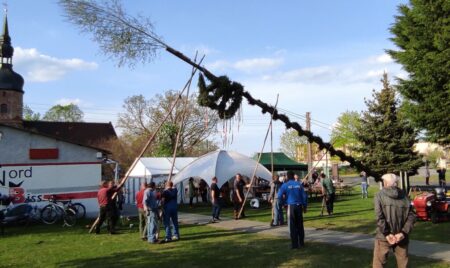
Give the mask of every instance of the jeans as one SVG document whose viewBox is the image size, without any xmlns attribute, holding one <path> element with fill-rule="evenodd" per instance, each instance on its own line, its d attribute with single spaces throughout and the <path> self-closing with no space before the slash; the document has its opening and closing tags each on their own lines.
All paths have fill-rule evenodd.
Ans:
<svg viewBox="0 0 450 268">
<path fill-rule="evenodd" d="M 177 209 L 177 208 L 170 207 L 166 207 L 165 209 L 164 207 L 164 220 L 163 218 L 166 234 L 166 239 L 167 239 L 171 240 L 172 236 L 171 223 L 171 221 L 174 227 L 174 234 L 178 239 L 179 237 L 178 214 Z"/>
<path fill-rule="evenodd" d="M 273 203 L 274 217 L 273 221 L 273 225 L 280 225 L 284 224 L 284 221 L 283 208 L 281 200 L 277 199 L 274 199 Z"/>
<path fill-rule="evenodd" d="M 220 215 L 221 207 L 221 200 L 222 199 L 218 198 L 215 203 L 214 201 L 212 204 L 212 218 L 214 219 L 218 219 Z"/>
<path fill-rule="evenodd" d="M 147 233 L 148 227 L 146 227 L 148 223 L 148 217 L 145 212 L 144 209 L 140 208 L 138 209 L 139 217 L 139 231 L 140 235 L 142 238 L 146 238 L 147 237 Z"/>
<path fill-rule="evenodd" d="M 303 216 L 302 205 L 288 205 L 288 223 L 292 245 L 290 246 L 293 248 L 297 248 L 300 246 L 304 246 L 304 235 Z"/>
<path fill-rule="evenodd" d="M 147 226 L 148 242 L 150 243 L 154 243 L 157 241 L 157 237 L 158 211 L 156 210 L 151 210 L 153 211 L 149 211 L 147 218 Z"/>
<path fill-rule="evenodd" d="M 362 198 L 368 198 L 368 184 L 366 182 L 362 182 L 361 184 L 362 194 Z"/>
</svg>

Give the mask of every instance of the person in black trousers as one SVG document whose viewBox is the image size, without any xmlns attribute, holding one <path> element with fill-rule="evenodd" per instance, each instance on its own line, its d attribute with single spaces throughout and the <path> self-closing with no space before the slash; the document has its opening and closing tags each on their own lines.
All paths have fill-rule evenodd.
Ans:
<svg viewBox="0 0 450 268">
<path fill-rule="evenodd" d="M 291 171 L 287 171 L 287 177 L 288 181 L 282 185 L 280 190 L 278 192 L 278 198 L 281 200 L 285 200 L 288 207 L 288 223 L 290 232 L 291 242 L 291 248 L 294 249 L 304 246 L 304 232 L 303 217 L 302 213 L 306 213 L 307 209 L 307 196 L 305 192 L 301 183 L 294 180 L 294 173 Z"/>
</svg>

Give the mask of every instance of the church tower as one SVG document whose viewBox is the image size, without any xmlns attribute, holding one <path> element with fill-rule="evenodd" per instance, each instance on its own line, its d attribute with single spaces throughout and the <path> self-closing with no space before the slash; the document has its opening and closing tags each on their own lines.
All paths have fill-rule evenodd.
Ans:
<svg viewBox="0 0 450 268">
<path fill-rule="evenodd" d="M 23 92 L 24 81 L 23 77 L 12 70 L 12 60 L 14 49 L 11 44 L 11 40 L 8 27 L 7 15 L 5 15 L 3 26 L 3 33 L 0 37 L 0 114 L 0 123 L 18 126 L 22 125 L 23 103 L 23 98 L 24 90 Z"/>
</svg>

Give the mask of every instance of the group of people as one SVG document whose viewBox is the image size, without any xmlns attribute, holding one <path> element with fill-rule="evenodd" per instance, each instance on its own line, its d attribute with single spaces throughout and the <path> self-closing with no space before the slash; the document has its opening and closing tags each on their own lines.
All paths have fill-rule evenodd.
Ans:
<svg viewBox="0 0 450 268">
<path fill-rule="evenodd" d="M 382 176 L 383 188 L 377 194 L 374 200 L 377 225 L 373 257 L 373 267 L 382 267 L 386 264 L 389 251 L 393 250 L 396 258 L 398 267 L 408 267 L 408 253 L 409 235 L 412 230 L 416 217 L 406 193 L 401 189 L 397 187 L 398 177 L 394 174 L 386 174 Z M 179 239 L 177 200 L 177 189 L 173 187 L 173 183 L 169 181 L 164 191 L 160 194 L 156 191 L 155 182 L 143 183 L 140 190 L 135 197 L 139 213 L 139 230 L 141 238 L 149 243 L 166 242 Z M 283 182 L 277 175 L 273 179 L 269 196 L 269 200 L 273 208 L 273 219 L 270 226 L 282 225 L 286 222 L 283 215 L 283 205 L 287 210 L 287 222 L 290 234 L 292 249 L 298 249 L 304 246 L 305 233 L 303 223 L 303 213 L 307 212 L 308 203 L 305 188 L 307 181 L 302 181 L 292 171 L 288 171 Z M 104 181 L 98 193 L 98 199 L 100 207 L 99 221 L 96 227 L 96 233 L 100 232 L 101 225 L 107 218 L 108 222 L 108 230 L 111 234 L 115 233 L 115 224 L 117 220 L 117 209 L 112 197 L 118 190 L 114 183 Z M 244 203 L 245 197 L 243 188 L 251 186 L 246 184 L 241 174 L 236 174 L 233 184 L 234 219 L 245 218 Z M 322 192 L 326 205 L 328 214 L 332 216 L 335 192 L 332 180 L 321 173 L 319 177 L 322 185 Z M 217 183 L 217 178 L 213 177 L 211 186 L 212 222 L 220 221 L 221 202 L 222 196 Z M 164 240 L 159 241 L 159 226 L 162 217 L 166 235 Z M 365 173 L 361 173 L 362 183 L 367 183 L 367 177 Z M 367 191 L 363 185 L 363 197 L 367 197 Z"/>
<path fill-rule="evenodd" d="M 169 242 L 175 240 L 179 240 L 180 236 L 178 222 L 178 205 L 177 200 L 178 194 L 178 190 L 173 186 L 173 182 L 169 181 L 161 194 L 156 190 L 156 186 L 154 182 L 146 183 L 147 182 L 142 183 L 140 191 L 136 195 L 136 200 L 139 216 L 139 232 L 142 240 L 147 241 L 150 243 L 158 243 Z M 159 228 L 161 219 L 162 220 L 166 234 L 165 239 L 159 240 Z"/>
</svg>

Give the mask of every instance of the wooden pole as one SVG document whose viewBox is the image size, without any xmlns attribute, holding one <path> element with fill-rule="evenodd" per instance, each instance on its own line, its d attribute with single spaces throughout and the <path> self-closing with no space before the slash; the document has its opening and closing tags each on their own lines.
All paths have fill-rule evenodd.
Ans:
<svg viewBox="0 0 450 268">
<path fill-rule="evenodd" d="M 258 159 L 253 172 L 250 183 L 250 188 L 253 184 L 254 178 L 256 174 L 259 163 L 265 146 L 268 136 L 269 132 L 273 122 L 273 113 L 272 113 L 270 122 L 265 137 L 261 150 L 259 154 Z M 243 203 L 241 207 L 237 216 L 237 218 L 240 218 L 242 212 L 249 194 L 250 190 L 251 189 L 248 189 L 245 195 Z M 274 108 L 276 109 L 278 102 L 279 94 L 277 94 L 277 97 L 276 102 Z"/>
<path fill-rule="evenodd" d="M 310 141 L 308 139 L 307 148 L 307 159 L 308 169 L 311 170 L 312 170 L 312 145 Z M 311 125 L 310 112 L 307 112 L 306 115 L 306 130 L 311 131 Z M 309 171 L 308 180 L 309 181 L 311 181 L 311 174 Z"/>
<path fill-rule="evenodd" d="M 170 182 L 172 178 L 172 175 L 176 159 L 177 151 L 182 131 L 184 127 L 184 123 L 188 108 L 189 102 L 189 93 L 191 85 L 191 81 L 190 79 L 189 84 L 187 89 L 186 100 L 184 105 L 184 109 L 181 118 L 179 129 L 177 133 L 172 159 L 172 163 L 169 174 L 168 182 Z M 192 72 L 197 68 L 193 67 L 192 67 Z M 197 53 L 196 51 L 195 62 L 196 60 L 198 51 Z"/>
<path fill-rule="evenodd" d="M 121 189 L 127 180 L 131 172 L 150 145 L 155 139 L 157 134 L 161 128 L 164 123 L 166 122 L 173 110 L 176 106 L 182 95 L 191 83 L 192 80 L 197 70 L 196 68 L 193 68 L 189 80 L 188 80 L 179 94 L 178 98 L 175 101 L 170 108 L 168 113 L 167 114 L 160 123 L 157 128 L 151 136 L 130 167 L 126 173 L 117 187 L 117 191 Z M 88 233 L 92 233 L 92 232 L 98 223 L 99 219 L 99 217 L 97 217 L 97 218 L 92 225 Z M 118 192 L 115 192 L 112 197 L 113 201 L 116 197 Z M 200 62 L 203 61 L 204 57 L 203 57 Z"/>
</svg>

